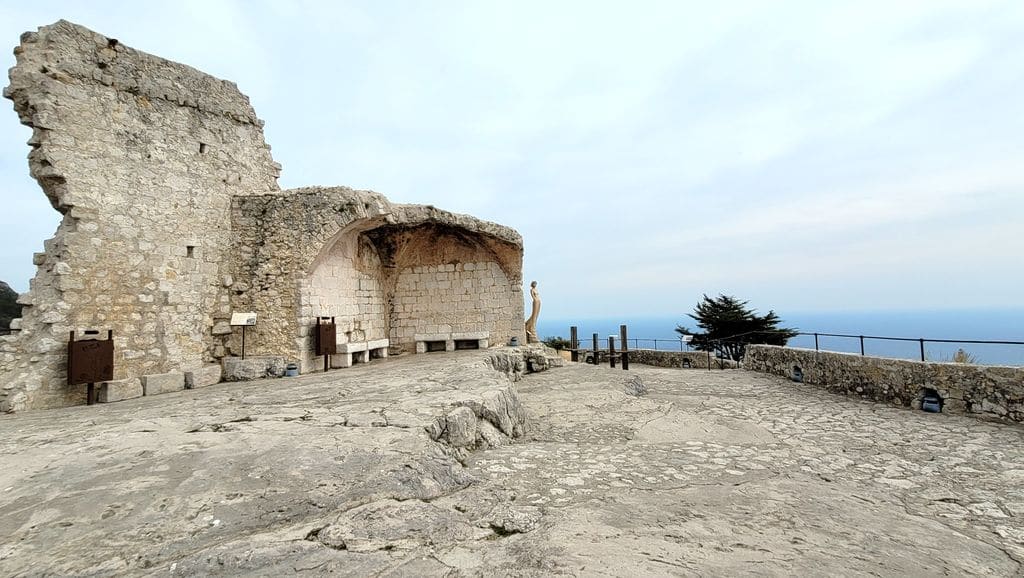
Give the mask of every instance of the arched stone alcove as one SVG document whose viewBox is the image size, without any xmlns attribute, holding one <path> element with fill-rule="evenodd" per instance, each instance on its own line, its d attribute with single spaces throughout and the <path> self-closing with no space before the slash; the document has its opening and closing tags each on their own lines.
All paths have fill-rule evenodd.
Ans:
<svg viewBox="0 0 1024 578">
<path fill-rule="evenodd" d="M 301 306 L 298 321 L 299 327 L 311 327 L 319 316 L 334 317 L 338 326 L 338 343 L 389 339 L 393 351 L 414 351 L 417 334 L 450 335 L 486 334 L 491 341 L 501 343 L 518 334 L 521 314 L 521 249 L 517 244 L 447 223 L 433 221 L 396 224 L 377 217 L 353 222 L 327 241 L 298 282 Z M 306 371 L 323 366 L 312 357 L 312 333 L 307 331 L 301 358 Z"/>
</svg>

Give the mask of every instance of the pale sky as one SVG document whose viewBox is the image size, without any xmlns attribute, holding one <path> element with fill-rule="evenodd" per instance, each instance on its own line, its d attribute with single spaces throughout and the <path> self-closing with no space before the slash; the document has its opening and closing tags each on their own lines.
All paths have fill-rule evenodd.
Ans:
<svg viewBox="0 0 1024 578">
<path fill-rule="evenodd" d="M 203 0 L 194 2 L 4 2 L 0 7 L 0 40 L 7 69 L 20 33 L 65 18 L 143 50 L 236 82 L 251 99 L 283 171 L 280 186 L 343 185 L 380 191 L 394 201 L 429 204 L 514 226 L 525 238 L 524 280 L 538 280 L 547 316 L 677 315 L 690 311 L 701 294 L 732 293 L 762 310 L 788 311 L 989 307 L 1021 307 L 1024 282 L 1024 3 L 1019 0 L 798 2 L 272 2 Z M 0 105 L 0 276 L 22 292 L 34 272 L 30 257 L 54 232 L 59 218 L 27 171 L 28 136 L 6 99 Z"/>
</svg>

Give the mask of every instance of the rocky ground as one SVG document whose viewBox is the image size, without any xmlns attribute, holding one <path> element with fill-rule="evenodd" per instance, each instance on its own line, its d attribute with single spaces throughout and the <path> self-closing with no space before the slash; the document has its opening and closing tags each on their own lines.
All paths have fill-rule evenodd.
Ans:
<svg viewBox="0 0 1024 578">
<path fill-rule="evenodd" d="M 0 447 L 6 457 L 0 481 L 0 575 L 234 574 L 278 575 L 300 571 L 349 575 L 851 575 L 1020 575 L 1024 549 L 1024 427 L 890 408 L 743 371 L 674 370 L 634 366 L 627 372 L 576 364 L 528 375 L 512 386 L 523 360 L 489 351 L 407 357 L 297 378 L 232 384 L 105 405 L 28 413 L 0 418 Z M 624 394 L 624 381 L 640 375 L 650 392 L 640 398 Z"/>
</svg>

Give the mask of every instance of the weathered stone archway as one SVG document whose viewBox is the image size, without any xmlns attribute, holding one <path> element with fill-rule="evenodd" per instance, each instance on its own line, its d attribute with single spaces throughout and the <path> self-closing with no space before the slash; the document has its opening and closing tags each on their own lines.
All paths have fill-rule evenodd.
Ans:
<svg viewBox="0 0 1024 578">
<path fill-rule="evenodd" d="M 311 327 L 319 316 L 336 317 L 339 343 L 388 339 L 393 349 L 413 352 L 417 334 L 485 334 L 503 342 L 518 332 L 518 310 L 514 304 L 521 302 L 519 271 L 521 255 L 518 245 L 436 219 L 417 223 L 392 222 L 376 217 L 354 222 L 335 235 L 313 260 L 298 285 L 300 300 L 299 327 Z M 319 367 L 311 358 L 311 344 L 306 344 L 302 359 L 307 368 Z"/>
<path fill-rule="evenodd" d="M 317 316 L 335 316 L 339 326 L 340 341 L 389 339 L 393 347 L 411 351 L 417 334 L 486 332 L 492 342 L 503 342 L 522 333 L 522 239 L 513 229 L 428 206 L 392 204 L 376 192 L 317 187 L 236 199 L 233 212 L 239 279 L 251 279 L 253 284 L 234 291 L 233 308 L 258 312 L 261 320 L 250 343 L 255 353 L 282 355 L 301 360 L 305 371 L 322 367 L 312 359 L 312 328 Z"/>
</svg>

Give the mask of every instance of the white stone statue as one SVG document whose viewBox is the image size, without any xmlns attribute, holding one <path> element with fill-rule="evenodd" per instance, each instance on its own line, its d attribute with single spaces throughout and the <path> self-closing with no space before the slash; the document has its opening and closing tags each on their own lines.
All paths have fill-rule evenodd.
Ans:
<svg viewBox="0 0 1024 578">
<path fill-rule="evenodd" d="M 537 320 L 540 312 L 541 304 L 541 300 L 540 295 L 537 289 L 537 281 L 532 281 L 530 287 L 530 293 L 532 300 L 532 309 L 531 314 L 525 324 L 527 343 L 536 343 L 540 341 L 537 334 L 536 327 Z"/>
</svg>

